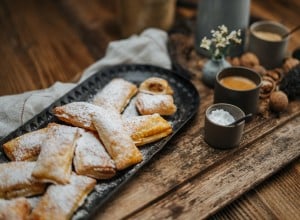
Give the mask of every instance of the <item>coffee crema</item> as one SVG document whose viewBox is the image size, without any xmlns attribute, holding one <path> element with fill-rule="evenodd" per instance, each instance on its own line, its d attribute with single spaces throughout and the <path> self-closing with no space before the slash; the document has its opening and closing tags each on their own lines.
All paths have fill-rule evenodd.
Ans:
<svg viewBox="0 0 300 220">
<path fill-rule="evenodd" d="M 229 76 L 222 78 L 220 81 L 221 84 L 226 87 L 230 89 L 243 91 L 244 90 L 250 90 L 256 88 L 257 86 L 254 81 L 251 80 L 245 77 L 241 76 Z"/>
<path fill-rule="evenodd" d="M 253 31 L 254 35 L 261 39 L 268 41 L 281 41 L 282 39 L 281 35 L 278 34 L 273 32 L 261 31 L 254 31 L 254 33 Z"/>
</svg>

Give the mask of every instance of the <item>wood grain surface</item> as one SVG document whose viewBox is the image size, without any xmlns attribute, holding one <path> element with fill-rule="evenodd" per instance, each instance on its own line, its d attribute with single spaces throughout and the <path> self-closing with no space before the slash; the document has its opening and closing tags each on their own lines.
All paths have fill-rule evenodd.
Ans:
<svg viewBox="0 0 300 220">
<path fill-rule="evenodd" d="M 287 112 L 278 117 L 274 115 L 269 119 L 256 118 L 246 125 L 242 143 L 238 148 L 226 151 L 217 150 L 210 147 L 203 140 L 204 111 L 212 102 L 213 91 L 206 88 L 198 79 L 191 79 L 201 95 L 201 103 L 198 114 L 161 152 L 114 196 L 96 215 L 94 219 L 117 219 L 121 218 L 138 219 L 199 219 L 203 218 L 220 219 L 300 219 L 300 138 L 300 107 L 299 100 L 291 103 Z M 0 56 L 0 95 L 9 95 L 48 87 L 57 81 L 68 82 L 78 79 L 82 71 L 92 63 L 104 56 L 106 47 L 110 41 L 122 39 L 118 26 L 116 0 L 109 1 L 101 0 L 53 0 L 27 0 L 1 0 L 0 5 Z M 257 18 L 279 21 L 291 28 L 299 24 L 300 1 L 295 0 L 251 0 L 251 15 Z M 292 35 L 289 47 L 290 52 L 300 46 L 300 31 Z M 178 16 L 185 16 L 189 19 L 194 19 L 195 9 L 178 8 Z"/>
</svg>

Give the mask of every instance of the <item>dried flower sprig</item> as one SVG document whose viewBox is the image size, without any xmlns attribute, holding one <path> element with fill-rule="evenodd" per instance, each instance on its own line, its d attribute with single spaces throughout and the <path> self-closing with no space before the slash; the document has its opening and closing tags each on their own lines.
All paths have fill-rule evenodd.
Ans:
<svg viewBox="0 0 300 220">
<path fill-rule="evenodd" d="M 241 30 L 234 30 L 229 33 L 228 34 L 228 29 L 225 25 L 221 25 L 220 27 L 219 25 L 217 30 L 212 30 L 211 32 L 212 36 L 211 40 L 206 37 L 203 38 L 201 42 L 200 47 L 205 49 L 208 50 L 211 56 L 216 59 L 226 56 L 229 48 L 232 44 L 240 44 L 242 41 L 240 37 L 241 35 Z"/>
</svg>

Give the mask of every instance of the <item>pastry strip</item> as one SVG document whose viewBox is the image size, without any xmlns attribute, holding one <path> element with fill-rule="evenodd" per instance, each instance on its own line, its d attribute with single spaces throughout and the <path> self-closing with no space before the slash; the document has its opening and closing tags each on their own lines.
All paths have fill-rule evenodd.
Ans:
<svg viewBox="0 0 300 220">
<path fill-rule="evenodd" d="M 3 149 L 8 158 L 13 161 L 32 161 L 36 160 L 40 152 L 40 147 L 47 134 L 47 128 L 43 128 L 38 130 L 27 133 L 11 140 L 10 141 L 3 144 Z"/>
<path fill-rule="evenodd" d="M 157 114 L 154 115 L 136 116 L 125 118 L 123 117 L 125 129 L 129 132 L 131 137 L 136 145 L 140 146 L 141 145 L 155 141 L 159 139 L 168 135 L 172 130 L 169 123 Z M 58 111 L 54 110 L 56 115 L 59 119 L 79 127 L 94 131 L 96 131 L 96 129 L 92 122 L 92 115 L 98 111 L 102 112 L 101 111 L 101 107 L 85 102 L 73 102 L 60 107 L 54 108 L 57 109 L 59 108 L 60 114 L 56 114 Z"/>
<path fill-rule="evenodd" d="M 30 212 L 31 209 L 30 204 L 26 198 L 22 197 L 18 198 L 10 200 L 6 200 L 0 199 L 0 219 L 3 220 L 25 220 L 29 216 Z"/>
<path fill-rule="evenodd" d="M 37 205 L 33 210 L 31 214 L 29 219 L 36 220 L 34 219 L 53 220 L 67 220 L 71 218 L 73 214 L 83 203 L 88 194 L 92 191 L 97 181 L 89 177 L 72 174 L 70 179 L 70 183 L 65 185 L 50 185 L 44 195 L 40 200 Z"/>
<path fill-rule="evenodd" d="M 47 136 L 41 146 L 41 151 L 32 174 L 32 176 L 40 181 L 45 182 L 51 182 L 57 184 L 64 184 L 68 183 L 71 175 L 71 168 L 72 162 L 75 146 L 75 142 L 79 135 L 78 128 L 62 125 L 52 123 L 48 125 L 49 132 Z"/>
<path fill-rule="evenodd" d="M 141 152 L 138 150 L 133 141 L 130 137 L 130 135 L 125 129 L 121 117 L 119 113 L 112 109 L 107 109 L 101 108 L 101 111 L 99 111 L 92 116 L 94 124 L 98 132 L 99 136 L 111 158 L 113 159 L 118 170 L 121 170 L 126 168 L 137 163 L 141 162 L 143 158 Z"/>
<path fill-rule="evenodd" d="M 78 127 L 84 128 L 89 130 L 96 131 L 96 129 L 93 124 L 91 118 L 91 114 L 92 114 L 97 111 L 98 107 L 98 106 L 95 105 L 87 102 L 73 102 L 65 105 L 56 107 L 52 110 L 56 117 L 65 122 Z"/>
<path fill-rule="evenodd" d="M 132 97 L 136 94 L 138 89 L 137 88 L 134 84 L 130 82 L 120 78 L 116 78 L 112 80 L 101 90 L 101 91 L 96 94 L 93 100 L 93 104 L 100 106 L 110 106 L 114 108 L 119 112 L 121 113 L 127 105 Z"/>
<path fill-rule="evenodd" d="M 12 162 L 4 163 L 0 164 L 0 198 L 5 198 L 7 199 L 16 197 L 27 196 L 31 196 L 40 194 L 44 192 L 46 185 L 45 183 L 41 183 L 35 180 L 31 175 L 34 168 L 37 162 L 20 162 Z"/>
<path fill-rule="evenodd" d="M 81 130 L 81 137 L 77 140 L 76 145 L 75 154 L 73 160 L 74 167 L 77 174 L 82 175 L 89 176 L 98 179 L 106 179 L 110 178 L 115 175 L 116 171 L 115 169 L 115 165 L 113 161 L 108 154 L 96 134 L 87 131 Z"/>
<path fill-rule="evenodd" d="M 156 141 L 162 138 L 168 136 L 171 132 L 172 134 L 172 126 L 162 117 L 158 114 L 154 114 L 152 115 L 136 116 L 128 118 L 123 118 L 123 123 L 125 128 L 131 135 L 132 140 L 133 140 L 137 147 L 138 146 L 139 146 Z"/>
<path fill-rule="evenodd" d="M 172 96 L 170 95 L 154 95 L 143 93 L 139 93 L 137 96 L 136 102 L 136 106 L 140 114 L 145 115 L 157 113 L 161 115 L 171 115 L 175 113 L 177 109 Z"/>
</svg>

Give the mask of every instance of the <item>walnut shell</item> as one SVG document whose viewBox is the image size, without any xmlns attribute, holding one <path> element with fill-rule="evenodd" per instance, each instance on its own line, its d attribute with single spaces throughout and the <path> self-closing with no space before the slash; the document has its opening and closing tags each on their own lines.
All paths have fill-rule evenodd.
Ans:
<svg viewBox="0 0 300 220">
<path fill-rule="evenodd" d="M 270 109 L 274 111 L 275 112 L 282 112 L 286 110 L 288 106 L 288 102 L 289 103 L 287 95 L 284 92 L 280 91 L 274 91 L 276 92 L 272 92 L 270 96 L 270 101 L 269 106 L 270 104 Z"/>
<path fill-rule="evenodd" d="M 276 83 L 271 77 L 267 76 L 263 76 L 262 79 L 262 85 L 261 85 L 259 97 L 262 99 L 265 99 L 269 97 L 272 92 L 276 89 Z"/>
<path fill-rule="evenodd" d="M 247 52 L 243 54 L 240 58 L 240 64 L 243 66 L 247 67 L 252 68 L 257 65 L 260 65 L 258 57 L 253 53 L 249 52 Z"/>
<path fill-rule="evenodd" d="M 278 69 L 273 69 L 275 70 L 270 70 L 266 71 L 265 75 L 270 77 L 277 83 L 275 84 L 279 84 L 283 76 L 282 72 Z"/>
<path fill-rule="evenodd" d="M 284 72 L 286 73 L 288 72 L 294 67 L 298 64 L 300 63 L 300 61 L 297 59 L 290 57 L 288 58 L 284 61 L 283 68 Z"/>
<path fill-rule="evenodd" d="M 252 67 L 253 70 L 261 75 L 267 74 L 266 73 L 266 69 L 261 65 L 256 65 Z"/>
<path fill-rule="evenodd" d="M 240 66 L 240 61 L 239 57 L 232 57 L 234 58 L 229 58 L 228 61 L 232 66 Z"/>
</svg>

